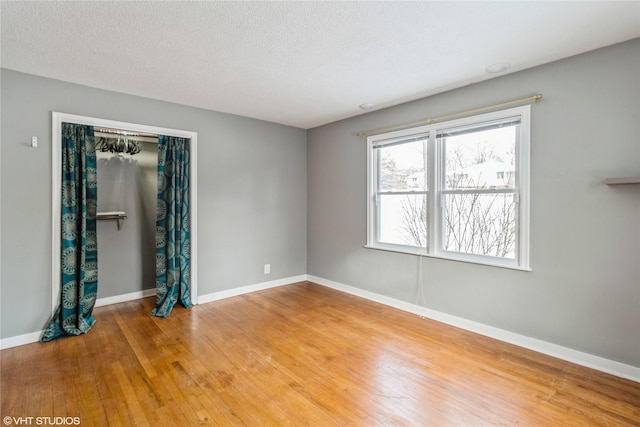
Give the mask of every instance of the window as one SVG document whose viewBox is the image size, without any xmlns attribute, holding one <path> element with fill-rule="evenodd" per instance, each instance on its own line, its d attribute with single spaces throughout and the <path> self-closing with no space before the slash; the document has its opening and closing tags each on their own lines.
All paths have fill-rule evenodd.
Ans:
<svg viewBox="0 0 640 427">
<path fill-rule="evenodd" d="M 529 107 L 525 106 L 452 121 L 368 137 L 368 247 L 516 268 L 528 269 L 528 247 Z"/>
</svg>

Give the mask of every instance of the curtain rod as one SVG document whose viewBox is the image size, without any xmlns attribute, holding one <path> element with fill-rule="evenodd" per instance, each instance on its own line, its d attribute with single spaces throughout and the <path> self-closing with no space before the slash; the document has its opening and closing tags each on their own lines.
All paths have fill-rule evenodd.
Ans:
<svg viewBox="0 0 640 427">
<path fill-rule="evenodd" d="M 493 109 L 514 104 L 532 101 L 539 102 L 543 95 L 541 94 L 537 94 L 532 96 L 522 98 L 485 106 L 459 112 L 447 114 L 414 122 L 370 130 L 358 132 L 354 135 L 362 137 L 367 137 L 372 135 L 390 131 L 399 130 L 412 127 L 429 124 L 452 118 Z"/>
</svg>

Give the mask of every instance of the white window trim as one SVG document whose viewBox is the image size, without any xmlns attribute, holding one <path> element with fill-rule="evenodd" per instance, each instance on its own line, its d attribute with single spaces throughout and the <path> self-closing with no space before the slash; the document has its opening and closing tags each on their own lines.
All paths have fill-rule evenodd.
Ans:
<svg viewBox="0 0 640 427">
<path fill-rule="evenodd" d="M 458 261 L 519 270 L 530 271 L 529 258 L 530 230 L 529 226 L 530 194 L 530 106 L 526 105 L 479 115 L 407 129 L 369 136 L 367 142 L 367 239 L 366 248 Z M 519 146 L 516 151 L 517 173 L 517 187 L 514 191 L 518 194 L 518 225 L 517 234 L 518 243 L 515 259 L 511 259 L 441 250 L 442 234 L 442 214 L 440 204 L 444 182 L 441 149 L 435 141 L 437 131 L 444 128 L 464 126 L 515 116 L 520 116 Z M 377 210 L 375 196 L 378 168 L 373 165 L 373 148 L 378 141 L 405 137 L 429 132 L 429 142 L 427 146 L 429 163 L 427 169 L 429 186 L 427 190 L 429 211 L 427 248 L 408 246 L 377 242 L 378 231 Z"/>
</svg>

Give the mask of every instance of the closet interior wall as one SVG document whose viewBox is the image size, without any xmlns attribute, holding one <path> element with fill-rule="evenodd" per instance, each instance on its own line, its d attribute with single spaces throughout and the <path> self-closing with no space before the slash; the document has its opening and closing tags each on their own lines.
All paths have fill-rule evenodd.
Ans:
<svg viewBox="0 0 640 427">
<path fill-rule="evenodd" d="M 98 250 L 98 298 L 112 297 L 155 288 L 155 233 L 157 186 L 157 165 L 158 147 L 156 142 L 142 142 L 142 152 L 133 155 L 125 154 L 121 156 L 113 153 L 97 151 L 98 212 L 124 211 L 128 217 L 121 224 L 120 231 L 115 220 L 97 220 Z"/>
</svg>

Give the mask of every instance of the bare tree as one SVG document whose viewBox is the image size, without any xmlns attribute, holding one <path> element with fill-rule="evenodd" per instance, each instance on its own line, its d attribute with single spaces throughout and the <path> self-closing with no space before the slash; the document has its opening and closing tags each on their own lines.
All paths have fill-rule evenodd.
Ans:
<svg viewBox="0 0 640 427">
<path fill-rule="evenodd" d="M 502 257 L 514 256 L 516 240 L 516 206 L 510 193 L 481 193 L 471 191 L 458 194 L 446 194 L 444 201 L 443 217 L 444 222 L 443 239 L 444 249 L 459 252 Z M 402 203 L 402 230 L 407 242 L 421 247 L 426 245 L 427 235 L 427 205 L 426 198 L 422 196 L 406 196 Z M 464 173 L 464 166 L 469 164 L 468 159 L 463 159 L 464 153 L 457 147 L 450 151 L 447 160 L 447 170 L 454 172 L 447 176 L 447 189 L 475 189 L 483 186 L 478 181 Z M 486 144 L 482 144 L 473 154 L 473 164 L 481 164 L 491 160 L 503 161 Z"/>
<path fill-rule="evenodd" d="M 444 238 L 445 249 L 460 252 L 501 257 L 513 256 L 515 249 L 515 234 L 516 216 L 515 203 L 509 200 L 512 194 L 496 193 L 485 194 L 477 193 L 464 193 L 446 196 L 444 216 L 445 223 Z"/>
<path fill-rule="evenodd" d="M 427 202 L 426 197 L 420 196 L 414 196 L 406 195 L 401 204 L 402 214 L 402 227 L 403 233 L 407 241 L 419 247 L 426 247 L 427 231 Z"/>
</svg>

